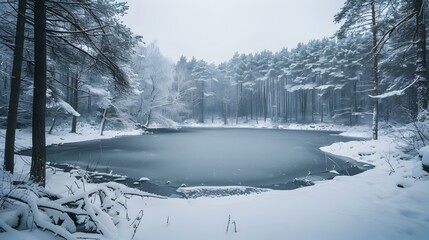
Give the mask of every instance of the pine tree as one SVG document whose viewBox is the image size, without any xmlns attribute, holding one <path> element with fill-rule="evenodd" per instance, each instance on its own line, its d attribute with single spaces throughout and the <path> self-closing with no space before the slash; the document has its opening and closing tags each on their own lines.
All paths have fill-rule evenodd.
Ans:
<svg viewBox="0 0 429 240">
<path fill-rule="evenodd" d="M 427 118 L 427 114 L 429 93 L 428 89 L 429 85 L 429 82 L 427 78 L 426 53 L 426 30 L 424 14 L 425 12 L 425 1 L 421 0 L 415 0 L 416 23 L 417 33 L 417 53 L 416 64 L 417 98 L 417 108 L 419 120 L 424 120 Z"/>
<path fill-rule="evenodd" d="M 46 11 L 45 0 L 38 0 L 34 2 L 34 48 L 35 60 L 34 64 L 35 68 L 34 75 L 33 111 L 32 130 L 32 159 L 30 172 L 30 176 L 32 180 L 43 186 L 45 185 L 46 177 L 46 153 L 45 126 L 46 104 L 46 91 L 47 87 L 46 82 L 47 57 L 46 40 Z"/>
<path fill-rule="evenodd" d="M 9 101 L 8 116 L 5 144 L 4 162 L 5 170 L 13 173 L 14 169 L 15 134 L 17 121 L 18 108 L 20 91 L 21 76 L 23 57 L 24 45 L 25 35 L 24 37 L 25 28 L 26 6 L 27 5 L 26 0 L 19 0 L 18 5 L 18 9 L 15 40 L 14 53 L 11 81 L 11 92 Z"/>
<path fill-rule="evenodd" d="M 373 93 L 376 97 L 379 93 L 379 70 L 378 61 L 379 47 L 378 43 L 379 27 L 380 26 L 376 10 L 379 3 L 377 0 L 347 0 L 341 10 L 335 17 L 335 22 L 339 23 L 344 20 L 344 22 L 337 34 L 340 37 L 346 37 L 348 31 L 365 31 L 369 26 L 372 36 L 372 55 L 373 77 Z M 379 104 L 379 100 L 377 98 L 373 100 L 373 120 L 372 127 L 373 139 L 378 139 Z M 370 16 L 369 19 L 365 16 Z"/>
</svg>

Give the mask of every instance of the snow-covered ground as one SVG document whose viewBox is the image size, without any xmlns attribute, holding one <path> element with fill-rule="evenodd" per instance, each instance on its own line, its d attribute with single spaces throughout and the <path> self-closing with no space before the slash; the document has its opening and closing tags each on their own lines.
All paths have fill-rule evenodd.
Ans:
<svg viewBox="0 0 429 240">
<path fill-rule="evenodd" d="M 110 138 L 128 135 L 138 135 L 142 134 L 142 130 L 138 129 L 134 130 L 131 129 L 126 131 L 120 131 L 104 130 L 102 137 L 100 134 L 99 127 L 88 124 L 80 124 L 77 129 L 77 133 L 71 133 L 70 131 L 71 127 L 67 126 L 59 126 L 50 134 L 46 134 L 46 143 L 47 145 L 68 143 L 75 142 L 85 141 L 97 139 L 108 139 Z M 18 129 L 16 135 L 16 147 L 19 149 L 23 149 L 31 147 L 31 129 Z M 4 142 L 5 130 L 0 128 L 0 141 Z M 1 149 L 5 148 L 3 144 L 0 148 Z"/>
<path fill-rule="evenodd" d="M 340 176 L 328 181 L 317 182 L 316 185 L 288 191 L 269 190 L 243 195 L 237 195 L 222 197 L 201 197 L 193 199 L 182 199 L 176 198 L 164 199 L 133 197 L 127 201 L 130 216 L 133 220 L 141 209 L 144 215 L 136 234 L 135 239 L 279 239 L 426 239 L 429 234 L 429 175 L 422 170 L 420 158 L 403 153 L 402 142 L 392 134 L 382 133 L 381 139 L 376 141 L 371 140 L 337 143 L 322 148 L 323 151 L 345 156 L 375 165 L 375 168 L 352 177 Z M 74 186 L 76 179 L 68 173 L 47 169 L 47 190 L 67 196 L 71 194 L 70 187 L 75 194 L 84 190 Z M 83 134 L 70 134 L 65 130 L 56 132 L 54 136 L 48 134 L 48 143 L 61 143 L 99 138 L 97 129 L 86 129 Z M 0 233 L 0 239 L 61 239 L 50 234 L 36 230 L 27 231 Z M 263 127 L 272 128 L 340 130 L 341 126 L 328 125 L 320 126 L 314 125 L 302 126 L 296 125 L 280 126 L 267 123 Z M 348 136 L 369 136 L 370 132 L 368 127 L 351 128 L 345 127 Z M 29 147 L 30 133 L 22 130 L 18 135 L 17 143 L 21 148 Z M 17 158 L 17 173 L 27 173 L 29 157 Z M 107 132 L 104 137 L 112 137 L 123 134 L 135 134 L 140 132 L 132 131 L 127 133 Z M 125 232 L 126 228 L 119 228 L 116 238 L 124 238 L 121 231 Z M 98 187 L 94 184 L 87 184 L 86 190 Z M 0 137 L 0 152 L 4 145 L 4 138 Z M 8 188 L 3 183 L 1 196 Z M 4 132 L 0 132 L 0 136 L 4 136 Z M 250 126 L 240 125 L 244 127 L 256 127 Z M 4 153 L 0 153 L 1 160 Z M 198 124 L 187 124 L 194 126 Z"/>
</svg>

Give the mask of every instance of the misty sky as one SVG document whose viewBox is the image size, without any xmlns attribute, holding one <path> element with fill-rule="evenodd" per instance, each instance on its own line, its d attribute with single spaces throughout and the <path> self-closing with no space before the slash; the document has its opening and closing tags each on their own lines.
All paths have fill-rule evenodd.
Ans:
<svg viewBox="0 0 429 240">
<path fill-rule="evenodd" d="M 163 54 L 175 61 L 182 55 L 217 63 L 230 59 L 235 52 L 244 53 L 253 53 L 264 50 L 279 51 L 284 47 L 293 48 L 300 42 L 306 42 L 312 39 L 327 37 L 331 36 L 340 27 L 333 23 L 333 17 L 343 5 L 345 0 L 127 0 L 130 8 L 124 22 L 136 33 L 143 36 L 146 43 L 156 41 Z"/>
</svg>

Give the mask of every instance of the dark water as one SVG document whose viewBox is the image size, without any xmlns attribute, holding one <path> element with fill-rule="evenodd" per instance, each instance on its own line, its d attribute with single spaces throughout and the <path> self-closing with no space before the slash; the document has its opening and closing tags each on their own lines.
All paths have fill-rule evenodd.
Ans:
<svg viewBox="0 0 429 240">
<path fill-rule="evenodd" d="M 128 176 L 127 184 L 131 184 L 143 176 L 151 179 L 148 183 L 144 183 L 139 187 L 146 190 L 163 186 L 174 189 L 183 184 L 190 186 L 220 186 L 237 185 L 286 189 L 296 188 L 307 183 L 302 179 L 331 179 L 335 174 L 328 172 L 334 169 L 341 174 L 351 175 L 364 171 L 363 165 L 349 159 L 340 158 L 333 156 L 327 156 L 318 148 L 339 141 L 347 141 L 351 139 L 328 132 L 275 130 L 263 129 L 183 129 L 178 131 L 161 131 L 151 135 L 133 136 L 60 145 L 47 148 L 49 162 L 56 163 L 68 163 L 93 171 L 114 173 Z"/>
</svg>

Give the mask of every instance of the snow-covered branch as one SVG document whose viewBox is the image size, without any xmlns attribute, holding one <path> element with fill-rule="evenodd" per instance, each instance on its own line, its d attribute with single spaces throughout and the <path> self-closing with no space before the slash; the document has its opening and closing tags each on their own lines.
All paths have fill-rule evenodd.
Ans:
<svg viewBox="0 0 429 240">
<path fill-rule="evenodd" d="M 111 183 L 98 184 L 96 187 L 88 191 L 66 197 L 60 197 L 51 195 L 44 190 L 24 187 L 26 186 L 16 188 L 4 196 L 11 208 L 18 209 L 15 214 L 16 220 L 8 221 L 0 220 L 0 229 L 4 231 L 15 231 L 15 228 L 24 228 L 33 225 L 44 231 L 48 231 L 67 240 L 76 239 L 78 236 L 91 238 L 95 236 L 113 239 L 119 238 L 119 230 L 117 227 L 120 222 L 127 221 L 125 225 L 131 226 L 129 235 L 131 239 L 133 231 L 135 233 L 138 224 L 134 224 L 142 218 L 141 214 L 130 224 L 131 220 L 128 217 L 120 216 L 121 211 L 123 215 L 127 210 L 126 201 L 130 196 L 164 198 L 157 195 L 142 192 L 136 189 L 130 189 L 120 184 L 111 182 Z M 28 219 L 25 221 L 19 221 L 18 219 Z"/>
<path fill-rule="evenodd" d="M 369 97 L 376 99 L 382 99 L 394 96 L 398 96 L 403 95 L 406 90 L 414 85 L 418 80 L 418 78 L 416 78 L 413 82 L 404 88 L 399 90 L 397 90 L 389 91 L 383 94 L 379 95 L 369 95 Z"/>
</svg>

